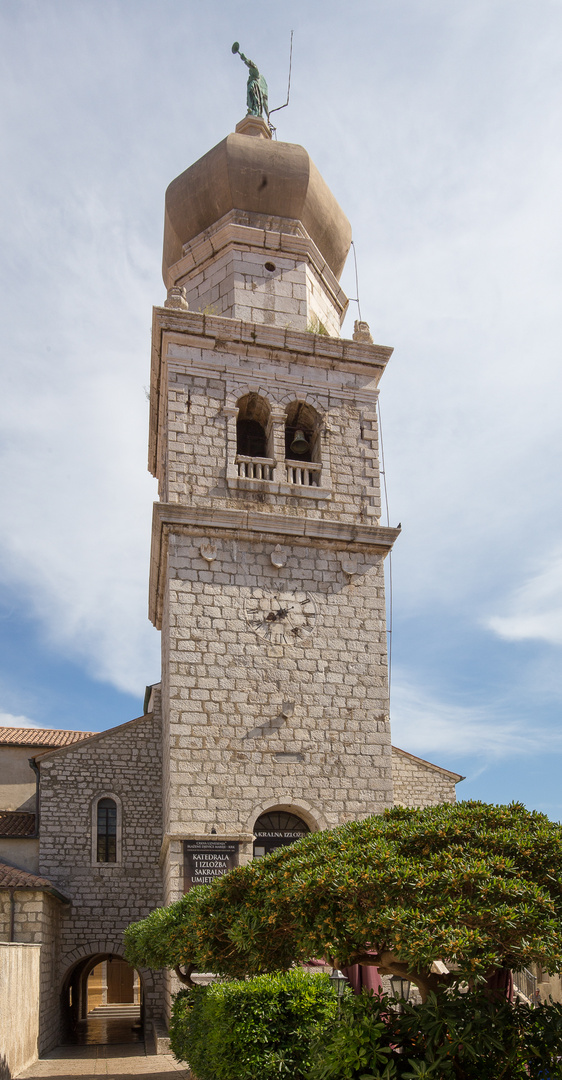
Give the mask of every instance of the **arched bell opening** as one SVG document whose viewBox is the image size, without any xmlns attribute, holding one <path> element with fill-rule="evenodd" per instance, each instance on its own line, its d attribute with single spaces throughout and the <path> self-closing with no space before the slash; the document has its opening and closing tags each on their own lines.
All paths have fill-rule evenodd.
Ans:
<svg viewBox="0 0 562 1080">
<path fill-rule="evenodd" d="M 236 427 L 237 443 L 237 455 L 249 458 L 270 458 L 271 424 L 271 417 L 269 403 L 257 393 L 249 393 L 237 402 L 238 412 Z"/>
<path fill-rule="evenodd" d="M 69 1044 L 85 1044 L 134 1043 L 142 1041 L 144 1013 L 144 997 L 142 979 L 138 971 L 129 965 L 121 956 L 111 953 L 96 953 L 81 959 L 67 972 L 61 994 L 61 1032 L 63 1042 Z"/>
<path fill-rule="evenodd" d="M 253 829 L 255 837 L 253 853 L 254 858 L 260 858 L 282 846 L 287 846 L 304 837 L 311 831 L 308 824 L 301 818 L 288 810 L 272 810 L 261 815 L 255 823 Z"/>
<path fill-rule="evenodd" d="M 314 408 L 304 401 L 294 401 L 287 407 L 285 426 L 285 455 L 287 460 L 302 463 L 320 462 L 320 417 Z"/>
</svg>

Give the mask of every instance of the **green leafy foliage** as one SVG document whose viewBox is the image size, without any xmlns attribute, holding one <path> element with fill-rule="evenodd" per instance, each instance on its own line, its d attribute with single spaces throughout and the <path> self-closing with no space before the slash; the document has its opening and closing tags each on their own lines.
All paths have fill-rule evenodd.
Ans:
<svg viewBox="0 0 562 1080">
<path fill-rule="evenodd" d="M 473 802 L 421 810 L 402 808 L 307 837 L 191 892 L 181 900 L 129 928 L 126 935 L 127 959 L 137 966 L 169 966 L 191 963 L 198 969 L 236 977 L 289 969 L 294 963 L 318 956 L 332 957 L 340 966 L 358 963 L 367 948 L 376 951 L 382 967 L 394 959 L 404 965 L 416 982 L 435 986 L 436 976 L 429 975 L 433 962 L 439 959 L 456 969 L 448 980 L 476 985 L 497 968 L 519 969 L 537 960 L 551 972 L 562 968 L 562 827 L 520 805 L 496 806 Z"/>
<path fill-rule="evenodd" d="M 179 901 L 168 907 L 156 909 L 140 922 L 132 924 L 125 930 L 124 937 L 126 955 L 132 965 L 138 967 L 148 967 L 157 969 L 190 963 L 198 948 L 198 935 L 195 931 L 199 924 L 199 910 L 205 899 L 204 888 L 197 888 L 184 895 Z"/>
<path fill-rule="evenodd" d="M 430 1080 L 538 1080 L 543 1076 L 560 1077 L 562 1073 L 558 1058 L 562 1053 L 562 1005 L 554 1004 L 534 1008 L 477 993 L 466 994 L 453 991 L 437 996 L 432 994 L 424 1005 L 414 1006 L 403 1002 L 398 1013 L 394 999 L 364 994 L 344 999 L 340 1023 L 323 1034 L 314 1047 L 310 1080 Z"/>
<path fill-rule="evenodd" d="M 320 1031 L 326 1031 L 334 1023 L 337 1005 L 328 977 L 324 975 L 309 976 L 298 969 L 289 973 L 258 977 L 247 981 L 216 983 L 180 992 L 175 999 L 170 1030 L 172 1050 L 181 1061 L 188 1061 L 198 1080 L 257 1080 L 300 1080 L 308 1075 L 311 1063 L 311 1046 Z"/>
<path fill-rule="evenodd" d="M 336 1000 L 326 975 L 309 975 L 297 970 L 288 973 L 214 984 L 179 993 L 175 1001 L 170 1031 L 172 1048 L 179 1059 L 188 1062 L 199 1080 L 280 1080 L 407 1080 L 538 1080 L 562 1076 L 558 1058 L 562 1053 L 562 1005 L 552 1004 L 534 1008 L 482 994 L 453 991 L 431 996 L 425 1004 L 416 1006 L 385 996 L 345 994 L 338 1020 Z"/>
</svg>

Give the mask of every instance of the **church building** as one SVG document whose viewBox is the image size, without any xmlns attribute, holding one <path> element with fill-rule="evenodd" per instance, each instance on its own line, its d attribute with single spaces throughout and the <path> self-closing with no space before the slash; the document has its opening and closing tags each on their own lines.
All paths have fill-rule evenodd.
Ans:
<svg viewBox="0 0 562 1080">
<path fill-rule="evenodd" d="M 367 323 L 356 322 L 352 341 L 339 337 L 348 302 L 339 282 L 351 241 L 350 223 L 303 147 L 276 141 L 262 116 L 249 115 L 227 137 L 171 183 L 166 194 L 163 269 L 167 298 L 153 315 L 149 464 L 160 485 L 154 510 L 149 592 L 149 616 L 162 633 L 162 683 L 147 689 L 144 715 L 102 733 L 0 728 L 0 942 L 41 943 L 39 1053 L 61 1042 L 70 1025 L 88 1014 L 93 978 L 105 1003 L 125 994 L 140 1004 L 146 1032 L 161 1033 L 175 979 L 168 972 L 125 972 L 122 932 L 129 923 L 180 897 L 189 888 L 306 834 L 380 812 L 395 804 L 426 806 L 454 800 L 459 775 L 392 746 L 389 715 L 384 563 L 400 532 L 382 523 L 376 398 L 392 348 L 374 344 Z"/>
</svg>

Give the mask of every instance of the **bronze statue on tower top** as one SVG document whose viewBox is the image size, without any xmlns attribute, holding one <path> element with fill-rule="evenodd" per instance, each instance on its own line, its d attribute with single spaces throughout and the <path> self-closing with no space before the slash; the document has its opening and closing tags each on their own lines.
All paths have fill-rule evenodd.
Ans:
<svg viewBox="0 0 562 1080">
<path fill-rule="evenodd" d="M 247 105 L 248 115 L 261 116 L 265 114 L 265 118 L 269 119 L 268 99 L 268 89 L 266 80 L 253 61 L 249 60 L 240 50 L 238 41 L 232 45 L 232 54 L 238 53 L 241 59 L 247 66 L 249 70 L 249 74 L 247 84 Z"/>
</svg>

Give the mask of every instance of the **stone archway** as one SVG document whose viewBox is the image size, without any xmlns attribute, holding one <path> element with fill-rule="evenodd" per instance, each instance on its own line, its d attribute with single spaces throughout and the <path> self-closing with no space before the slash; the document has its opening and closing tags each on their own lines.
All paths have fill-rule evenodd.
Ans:
<svg viewBox="0 0 562 1080">
<path fill-rule="evenodd" d="M 336 823 L 328 821 L 321 809 L 303 799 L 299 799 L 298 803 L 291 800 L 284 795 L 280 797 L 268 799 L 254 807 L 253 811 L 246 821 L 244 829 L 245 832 L 253 833 L 256 822 L 261 816 L 274 811 L 285 811 L 298 817 L 305 823 L 310 832 L 322 831 L 331 827 Z"/>
<path fill-rule="evenodd" d="M 103 946 L 90 952 L 86 946 L 79 951 L 86 954 L 73 960 L 67 968 L 63 978 L 60 997 L 61 1039 L 62 1043 L 91 1042 L 141 1042 L 145 1019 L 145 1007 L 147 984 L 152 982 L 152 972 L 132 970 L 122 956 L 122 948 L 113 947 L 108 943 L 98 943 Z M 134 971 L 140 983 L 140 991 L 131 1002 L 92 1002 L 90 993 L 90 1005 L 94 1005 L 89 1012 L 88 980 L 93 971 L 100 965 L 105 965 L 107 969 L 112 964 L 118 966 L 131 972 L 130 983 L 134 986 Z"/>
</svg>

